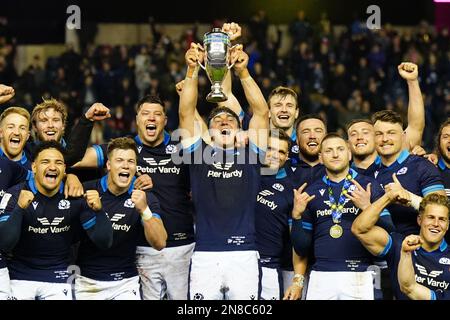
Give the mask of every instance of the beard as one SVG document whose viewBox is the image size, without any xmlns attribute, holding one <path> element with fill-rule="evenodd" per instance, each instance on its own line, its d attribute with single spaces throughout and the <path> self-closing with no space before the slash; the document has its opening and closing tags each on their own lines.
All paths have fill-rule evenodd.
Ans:
<svg viewBox="0 0 450 320">
<path fill-rule="evenodd" d="M 300 148 L 299 152 L 303 158 L 309 162 L 314 162 L 318 160 L 319 156 L 319 152 L 313 154 L 306 150 L 301 147 Z"/>
<path fill-rule="evenodd" d="M 445 149 L 439 144 L 438 150 L 440 155 L 447 164 L 450 164 L 450 159 L 447 155 L 447 153 Z"/>
</svg>

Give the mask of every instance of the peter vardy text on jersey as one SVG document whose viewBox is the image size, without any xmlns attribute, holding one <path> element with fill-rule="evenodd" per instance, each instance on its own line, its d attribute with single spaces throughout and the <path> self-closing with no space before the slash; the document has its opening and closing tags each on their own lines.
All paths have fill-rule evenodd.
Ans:
<svg viewBox="0 0 450 320">
<path fill-rule="evenodd" d="M 176 167 L 167 168 L 165 167 L 147 167 L 137 166 L 137 171 L 141 173 L 147 173 L 152 174 L 156 173 L 167 174 L 174 174 L 178 175 L 180 172 L 180 168 Z"/>
<path fill-rule="evenodd" d="M 49 227 L 45 228 L 29 226 L 28 229 L 29 232 L 32 232 L 38 234 L 47 234 L 50 229 L 50 233 L 56 234 L 57 233 L 66 232 L 70 230 L 70 226 L 60 227 Z"/>
<path fill-rule="evenodd" d="M 232 172 L 219 171 L 209 170 L 207 176 L 208 177 L 218 178 L 222 178 L 227 179 L 235 177 L 241 178 L 242 176 L 242 170 L 236 170 Z"/>
</svg>

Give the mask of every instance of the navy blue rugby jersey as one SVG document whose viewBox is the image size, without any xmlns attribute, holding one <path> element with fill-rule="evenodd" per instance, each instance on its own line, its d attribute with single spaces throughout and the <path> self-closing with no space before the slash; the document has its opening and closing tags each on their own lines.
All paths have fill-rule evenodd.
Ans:
<svg viewBox="0 0 450 320">
<path fill-rule="evenodd" d="M 371 177 L 374 177 L 375 173 L 379 168 L 379 166 L 381 162 L 381 159 L 378 155 L 375 160 L 368 168 L 364 169 L 357 167 L 353 161 L 351 164 L 351 168 L 360 174 L 363 175 Z"/>
<path fill-rule="evenodd" d="M 308 186 L 315 182 L 315 181 L 320 180 L 325 173 L 325 167 L 321 164 L 316 164 L 315 166 L 311 166 L 307 163 L 300 159 L 299 159 L 297 163 L 291 166 L 289 170 L 287 170 L 288 175 L 290 178 L 295 188 L 298 188 L 306 182 Z"/>
<path fill-rule="evenodd" d="M 339 224 L 343 230 L 342 236 L 338 238 L 331 237 L 330 232 L 330 228 L 335 224 L 332 219 L 326 176 L 323 176 L 322 179 L 314 183 L 305 190 L 310 196 L 315 194 L 315 198 L 309 202 L 306 210 L 302 216 L 301 222 L 304 230 L 312 233 L 313 248 L 315 257 L 315 262 L 312 268 L 317 271 L 366 271 L 368 267 L 373 261 L 373 256 L 369 253 L 355 236 L 351 233 L 351 227 L 354 220 L 361 211 L 350 199 L 346 198 L 342 212 L 341 222 Z M 384 192 L 377 184 L 373 178 L 360 175 L 356 172 L 352 170 L 352 177 L 365 189 L 368 183 L 371 183 L 371 201 L 372 203 L 382 196 Z M 338 183 L 330 182 L 332 190 L 337 204 L 344 183 L 344 179 Z M 383 210 L 380 216 L 379 224 L 392 225 L 389 211 Z M 349 193 L 356 188 L 352 183 L 349 187 Z"/>
<path fill-rule="evenodd" d="M 184 163 L 190 163 L 190 173 L 192 194 L 196 215 L 196 251 L 223 251 L 256 250 L 255 239 L 255 207 L 260 184 L 261 163 L 264 159 L 264 153 L 251 143 L 244 148 L 234 149 L 221 149 L 206 144 L 203 140 L 199 139 L 189 147 L 184 149 Z"/>
<path fill-rule="evenodd" d="M 20 160 L 14 161 L 15 162 L 20 165 L 27 170 L 31 170 L 31 165 L 32 161 L 31 150 L 28 146 L 28 144 L 26 144 L 21 156 Z M 0 158 L 3 158 L 8 159 L 8 158 L 2 149 L 0 147 Z"/>
<path fill-rule="evenodd" d="M 164 142 L 155 147 L 150 147 L 142 143 L 141 139 L 137 135 L 134 139 L 138 147 L 139 156 L 138 154 L 137 173 L 147 174 L 152 178 L 153 184 L 152 191 L 159 200 L 162 217 L 168 236 L 167 243 L 167 247 L 171 247 L 189 244 L 194 241 L 193 213 L 192 204 L 189 195 L 190 191 L 189 174 L 188 166 L 177 161 L 181 146 L 178 141 L 173 140 L 168 132 L 164 132 Z M 97 153 L 98 166 L 102 167 L 106 164 L 107 158 L 107 144 L 93 146 Z M 141 245 L 147 246 L 146 242 Z"/>
<path fill-rule="evenodd" d="M 282 168 L 274 175 L 263 175 L 261 178 L 260 190 L 257 196 L 256 213 L 256 242 L 260 257 L 260 261 L 264 267 L 276 268 L 280 268 L 286 246 L 291 247 L 289 232 L 289 218 L 290 220 L 293 204 L 293 189 L 292 184 L 286 173 L 286 169 Z"/>
<path fill-rule="evenodd" d="M 412 253 L 412 259 L 415 275 L 416 282 L 426 287 L 431 290 L 430 296 L 431 300 L 450 300 L 450 251 L 446 241 L 443 239 L 438 249 L 432 252 L 427 252 L 421 246 Z M 385 258 L 388 263 L 391 274 L 391 279 L 393 286 L 395 297 L 400 300 L 408 300 L 407 296 L 401 292 L 397 275 L 401 252 L 401 248 L 404 236 L 397 233 L 391 233 L 389 239 L 388 243 L 383 251 L 379 256 Z"/>
<path fill-rule="evenodd" d="M 374 172 L 374 177 L 382 188 L 393 181 L 392 174 L 395 173 L 402 186 L 407 190 L 419 196 L 423 197 L 435 191 L 444 190 L 444 188 L 441 177 L 437 168 L 425 158 L 413 155 L 410 155 L 408 151 L 403 150 L 396 161 L 388 167 L 380 163 L 378 170 Z M 396 231 L 404 235 L 419 234 L 419 227 L 417 223 L 417 216 L 418 212 L 413 208 L 391 203 L 387 208 L 392 215 L 392 219 L 396 228 Z"/>
<path fill-rule="evenodd" d="M 108 191 L 107 182 L 107 175 L 101 179 L 84 183 L 85 190 L 97 190 L 101 197 L 102 205 L 112 224 L 113 234 L 113 242 L 111 247 L 106 250 L 100 250 L 85 234 L 81 239 L 78 254 L 78 258 L 77 263 L 80 267 L 82 275 L 95 280 L 104 281 L 113 281 L 138 276 L 135 260 L 136 247 L 145 237 L 140 215 L 135 208 L 134 204 L 131 200 L 131 194 L 133 191 L 133 182 L 130 186 L 129 191 L 117 196 Z M 146 192 L 147 196 L 147 203 L 153 214 L 160 218 L 159 214 L 160 210 L 159 203 L 155 196 L 150 192 Z"/>
<path fill-rule="evenodd" d="M 77 229 L 81 228 L 87 231 L 94 228 L 101 215 L 105 216 L 104 211 L 94 212 L 87 205 L 85 199 L 65 199 L 63 192 L 64 188 L 62 183 L 58 193 L 51 197 L 43 196 L 37 189 L 33 178 L 27 182 L 19 184 L 7 190 L 0 204 L 0 224 L 7 224 L 17 220 L 17 233 L 18 240 L 12 251 L 12 257 L 8 262 L 8 267 L 11 279 L 62 283 L 66 282 L 70 274 L 68 270 L 71 246 L 76 238 Z M 34 199 L 25 211 L 16 205 L 21 189 L 30 190 L 34 195 Z M 13 215 L 19 215 L 18 220 Z M 109 235 L 105 234 L 105 238 Z"/>
<path fill-rule="evenodd" d="M 27 170 L 17 163 L 6 158 L 0 157 L 0 198 L 3 197 L 6 190 L 15 185 L 25 181 L 32 177 L 32 172 Z M 0 252 L 0 269 L 6 267 L 6 263 L 2 257 Z"/>
</svg>

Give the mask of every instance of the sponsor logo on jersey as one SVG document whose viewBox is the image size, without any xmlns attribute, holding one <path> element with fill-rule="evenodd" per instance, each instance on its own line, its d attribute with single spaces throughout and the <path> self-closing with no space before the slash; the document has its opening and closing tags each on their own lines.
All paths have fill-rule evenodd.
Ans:
<svg viewBox="0 0 450 320">
<path fill-rule="evenodd" d="M 63 210 L 69 209 L 70 207 L 70 202 L 67 200 L 63 199 L 62 201 L 61 199 L 58 205 L 58 209 Z"/>
<path fill-rule="evenodd" d="M 319 192 L 321 196 L 323 196 L 325 192 L 325 189 L 320 189 Z"/>
<path fill-rule="evenodd" d="M 427 273 L 426 268 L 423 266 L 416 263 L 415 264 L 415 265 L 417 269 L 421 275 L 429 276 L 430 277 L 435 278 L 442 274 L 443 273 L 442 269 L 441 271 L 438 271 L 434 270 L 429 273 Z"/>
<path fill-rule="evenodd" d="M 70 225 L 67 225 L 63 227 L 58 227 L 64 220 L 66 218 L 62 217 L 56 217 L 50 222 L 47 217 L 43 217 L 41 218 L 37 218 L 37 221 L 43 226 L 41 227 L 28 226 L 28 231 L 37 234 L 45 234 L 49 233 L 49 231 L 54 234 L 64 232 L 66 232 L 70 230 Z"/>
<path fill-rule="evenodd" d="M 123 231 L 127 232 L 130 230 L 131 226 L 132 225 L 124 224 L 119 224 L 115 222 L 118 222 L 127 215 L 123 214 L 115 213 L 113 216 L 110 220 L 112 222 L 112 226 L 113 230 L 119 231 Z"/>
<path fill-rule="evenodd" d="M 156 173 L 167 174 L 177 174 L 177 176 L 180 172 L 180 168 L 175 166 L 171 167 L 165 167 L 170 164 L 172 160 L 171 158 L 165 159 L 160 160 L 159 162 L 153 158 L 151 157 L 147 157 L 149 158 L 142 158 L 145 162 L 151 166 L 152 167 L 147 167 L 137 166 L 137 171 L 141 173 L 145 173 L 152 174 Z"/>
<path fill-rule="evenodd" d="M 124 216 L 125 218 L 125 214 L 114 214 L 112 218 L 109 220 L 112 222 L 117 222 L 123 218 Z"/>
<path fill-rule="evenodd" d="M 60 224 L 64 219 L 64 217 L 56 217 L 52 220 L 51 224 L 48 219 L 49 218 L 44 217 L 42 218 L 37 218 L 38 221 L 44 226 L 50 226 L 48 225 L 56 226 Z"/>
<path fill-rule="evenodd" d="M 375 171 L 374 174 L 374 176 L 376 179 L 379 173 L 379 171 Z"/>
<path fill-rule="evenodd" d="M 357 215 L 360 210 L 360 209 L 354 206 L 353 206 L 349 208 L 343 208 L 342 211 L 343 214 L 352 214 Z M 328 216 L 332 214 L 332 210 L 330 209 L 326 209 L 322 210 L 317 210 L 316 212 L 316 216 L 319 217 L 324 216 Z M 331 205 L 330 201 L 328 200 L 326 200 L 322 201 L 330 207 Z M 344 205 L 349 201 L 351 200 L 347 198 L 348 199 L 345 199 Z"/>
<path fill-rule="evenodd" d="M 217 162 L 212 164 L 216 169 L 221 170 L 225 170 L 227 171 L 232 167 L 233 163 L 234 162 L 228 163 L 223 163 Z"/>
<path fill-rule="evenodd" d="M 268 190 L 263 190 L 262 192 L 261 190 L 257 196 L 257 201 L 262 204 L 265 205 L 271 209 L 272 211 L 276 209 L 277 207 L 277 206 L 274 201 L 270 201 L 264 198 L 264 196 L 267 196 L 274 195 L 274 193 Z"/>
<path fill-rule="evenodd" d="M 139 155 L 141 152 L 143 147 L 142 146 L 138 146 L 137 148 Z"/>
<path fill-rule="evenodd" d="M 440 257 L 439 264 L 450 265 L 450 259 L 446 257 L 442 257 L 441 259 Z"/>
<path fill-rule="evenodd" d="M 425 267 L 416 263 L 415 262 L 415 267 L 416 267 L 419 274 L 415 273 L 415 279 L 417 283 L 422 284 L 426 284 L 429 286 L 445 290 L 449 287 L 449 283 L 445 281 L 438 281 L 435 279 L 443 273 L 443 270 L 435 270 L 428 272 L 430 273 L 427 272 Z"/>
<path fill-rule="evenodd" d="M 153 158 L 149 157 L 151 158 L 144 158 L 142 159 L 150 165 L 153 166 L 159 166 L 157 165 L 163 166 L 167 165 L 171 160 L 170 158 L 166 159 L 162 159 L 159 163 Z"/>
<path fill-rule="evenodd" d="M 280 192 L 284 191 L 284 187 L 283 185 L 279 183 L 275 183 L 272 187 L 273 188 L 276 190 L 280 191 Z"/>
<path fill-rule="evenodd" d="M 37 209 L 38 203 L 37 201 L 33 201 L 32 204 L 32 205 L 35 211 Z"/>
<path fill-rule="evenodd" d="M 274 193 L 268 190 L 262 190 L 264 191 L 260 191 L 259 194 L 263 196 L 267 196 L 274 195 Z"/>
</svg>

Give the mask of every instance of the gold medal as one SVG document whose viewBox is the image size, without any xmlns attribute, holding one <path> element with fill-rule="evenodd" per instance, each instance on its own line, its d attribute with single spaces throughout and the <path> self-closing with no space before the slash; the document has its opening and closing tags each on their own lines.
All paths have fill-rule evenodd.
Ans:
<svg viewBox="0 0 450 320">
<path fill-rule="evenodd" d="M 335 239 L 339 238 L 341 237 L 343 233 L 343 229 L 340 225 L 336 224 L 334 224 L 330 229 L 330 236 Z"/>
</svg>

